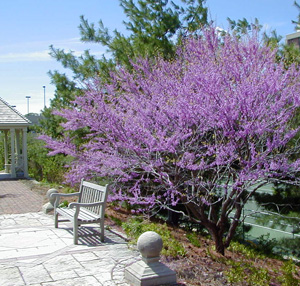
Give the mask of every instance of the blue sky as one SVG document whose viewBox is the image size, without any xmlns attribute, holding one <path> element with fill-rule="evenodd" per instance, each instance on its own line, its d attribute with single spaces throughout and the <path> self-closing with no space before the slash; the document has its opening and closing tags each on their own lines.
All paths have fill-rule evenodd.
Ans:
<svg viewBox="0 0 300 286">
<path fill-rule="evenodd" d="M 46 86 L 46 105 L 49 106 L 49 100 L 53 97 L 55 88 L 50 82 L 50 78 L 47 74 L 49 70 L 58 70 L 62 72 L 66 72 L 61 65 L 48 55 L 50 45 L 67 50 L 71 50 L 80 55 L 85 49 L 89 49 L 96 55 L 100 56 L 105 52 L 105 48 L 98 45 L 81 43 L 78 27 L 80 23 L 79 16 L 83 15 L 91 22 L 97 23 L 100 18 L 111 31 L 115 29 L 125 31 L 121 21 L 126 20 L 118 0 L 16 0 L 12 1 L 0 0 L 0 7 L 0 96 L 10 104 L 15 105 L 17 110 L 23 114 L 27 113 L 27 101 L 26 96 L 30 96 L 29 103 L 29 112 L 39 113 L 44 108 L 44 90 L 42 86 Z M 226 29 L 228 25 L 226 20 L 228 16 L 235 21 L 244 17 L 252 22 L 257 17 L 266 30 L 276 29 L 278 33 L 283 36 L 294 32 L 294 25 L 290 22 L 297 19 L 298 12 L 297 8 L 293 6 L 294 0 L 207 0 L 206 5 L 209 9 L 209 18 L 215 21 L 216 25 Z"/>
</svg>

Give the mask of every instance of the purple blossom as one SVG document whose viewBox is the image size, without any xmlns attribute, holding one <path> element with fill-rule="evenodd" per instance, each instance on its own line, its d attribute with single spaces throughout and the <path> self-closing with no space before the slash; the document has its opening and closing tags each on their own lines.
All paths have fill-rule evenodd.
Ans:
<svg viewBox="0 0 300 286">
<path fill-rule="evenodd" d="M 133 73 L 121 68 L 112 75 L 112 83 L 104 84 L 97 78 L 89 83 L 84 96 L 78 96 L 74 102 L 78 108 L 59 112 L 66 120 L 63 126 L 67 132 L 88 126 L 90 132 L 85 143 L 78 148 L 67 134 L 61 142 L 44 137 L 48 147 L 53 150 L 50 154 L 63 153 L 74 157 L 67 179 L 73 183 L 80 180 L 82 176 L 90 175 L 111 178 L 114 182 L 114 192 L 110 200 L 125 201 L 152 209 L 157 204 L 174 206 L 180 202 L 185 204 L 197 219 L 208 226 L 215 225 L 216 229 L 223 227 L 224 218 L 230 209 L 240 207 L 239 201 L 242 193 L 257 182 L 267 182 L 287 176 L 294 176 L 300 169 L 299 160 L 293 160 L 292 154 L 300 149 L 290 142 L 300 130 L 292 128 L 290 123 L 300 104 L 300 71 L 293 67 L 287 70 L 282 63 L 276 61 L 276 51 L 262 45 L 257 36 L 238 39 L 228 33 L 221 39 L 213 28 L 204 31 L 202 36 L 197 38 L 188 38 L 173 61 L 140 59 L 133 64 Z M 221 202 L 221 216 L 214 220 L 205 216 L 203 209 L 211 211 Z"/>
</svg>

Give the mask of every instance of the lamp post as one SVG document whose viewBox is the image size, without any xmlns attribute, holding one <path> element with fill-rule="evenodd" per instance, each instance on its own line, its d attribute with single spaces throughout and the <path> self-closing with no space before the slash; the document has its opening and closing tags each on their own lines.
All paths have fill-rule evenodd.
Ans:
<svg viewBox="0 0 300 286">
<path fill-rule="evenodd" d="M 46 86 L 45 85 L 43 86 L 44 92 L 44 109 L 46 106 L 46 99 L 45 92 Z"/>
<path fill-rule="evenodd" d="M 30 96 L 26 96 L 27 100 L 27 114 L 29 114 L 29 99 L 32 97 Z"/>
</svg>

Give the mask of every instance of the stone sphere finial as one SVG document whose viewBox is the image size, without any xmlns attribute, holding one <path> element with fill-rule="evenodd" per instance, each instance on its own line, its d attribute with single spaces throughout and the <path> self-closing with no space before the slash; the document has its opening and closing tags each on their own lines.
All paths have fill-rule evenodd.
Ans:
<svg viewBox="0 0 300 286">
<path fill-rule="evenodd" d="M 160 235 L 155 232 L 151 231 L 147 231 L 141 235 L 138 239 L 137 244 L 138 249 L 141 253 L 142 259 L 126 267 L 124 274 L 125 278 L 129 283 L 130 285 L 137 286 L 155 286 L 171 284 L 173 285 L 176 284 L 176 272 L 172 270 L 165 265 L 159 261 L 160 255 L 163 245 L 162 239 Z"/>
<path fill-rule="evenodd" d="M 48 198 L 51 205 L 53 206 L 56 198 L 55 197 L 51 197 L 51 194 L 54 193 L 58 193 L 58 191 L 56 189 L 52 188 L 53 189 L 49 189 L 46 194 L 47 198 Z"/>
<path fill-rule="evenodd" d="M 161 251 L 163 247 L 163 243 L 162 239 L 160 235 L 153 231 L 148 231 L 144 233 L 138 238 L 137 245 L 139 251 L 140 251 L 143 258 L 159 258 L 160 254 Z"/>
</svg>

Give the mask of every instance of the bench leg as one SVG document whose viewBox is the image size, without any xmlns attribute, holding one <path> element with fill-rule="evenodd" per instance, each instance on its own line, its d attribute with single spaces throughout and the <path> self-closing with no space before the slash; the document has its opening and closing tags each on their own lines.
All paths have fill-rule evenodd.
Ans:
<svg viewBox="0 0 300 286">
<path fill-rule="evenodd" d="M 100 238 L 101 242 L 104 242 L 104 222 L 100 222 L 100 227 L 101 233 Z"/>
<path fill-rule="evenodd" d="M 55 212 L 54 216 L 55 224 L 55 228 L 58 228 L 58 213 Z"/>
<path fill-rule="evenodd" d="M 75 220 L 74 219 L 73 226 L 73 241 L 76 246 L 78 243 L 78 222 Z"/>
</svg>

